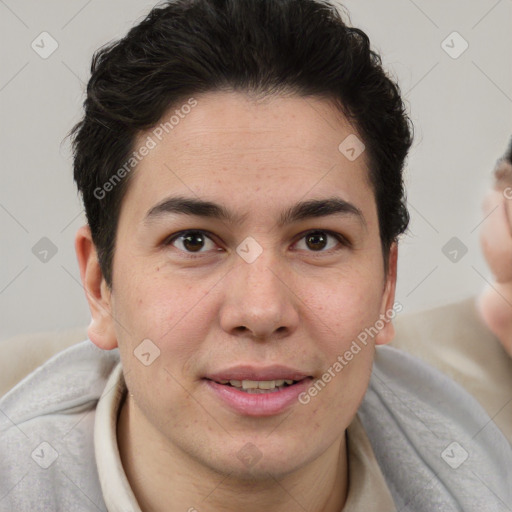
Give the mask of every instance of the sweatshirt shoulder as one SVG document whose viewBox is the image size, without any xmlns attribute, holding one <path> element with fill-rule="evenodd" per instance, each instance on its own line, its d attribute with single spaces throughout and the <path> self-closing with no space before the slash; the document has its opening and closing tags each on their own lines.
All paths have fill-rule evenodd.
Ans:
<svg viewBox="0 0 512 512">
<path fill-rule="evenodd" d="M 106 351 L 99 349 L 89 341 L 84 341 L 57 354 L 11 389 L 0 401 L 0 510 L 29 510 L 36 511 L 59 510 L 104 510 L 104 506 L 96 468 L 94 452 L 94 426 L 96 406 L 112 371 L 119 362 L 118 350 Z"/>
<path fill-rule="evenodd" d="M 5 426 L 4 421 L 6 416 L 10 419 L 10 423 L 20 424 L 40 416 L 63 413 L 81 408 L 99 399 L 111 372 L 119 361 L 119 354 L 117 349 L 110 351 L 105 351 L 97 348 L 91 341 L 87 340 L 66 349 L 55 355 L 44 364 L 28 375 L 0 399 L 0 409 L 4 414 L 4 419 L 0 418 L 0 430 L 4 430 Z"/>
<path fill-rule="evenodd" d="M 512 446 L 478 402 L 461 386 L 438 370 L 409 354 L 388 346 L 377 347 L 370 385 L 358 412 L 397 505 L 405 510 L 425 511 L 436 510 L 500 510 L 500 503 L 512 503 Z"/>
</svg>

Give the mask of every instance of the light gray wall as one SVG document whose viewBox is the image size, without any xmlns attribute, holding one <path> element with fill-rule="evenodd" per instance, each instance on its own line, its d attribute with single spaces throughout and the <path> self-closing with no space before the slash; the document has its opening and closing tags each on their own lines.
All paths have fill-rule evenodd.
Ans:
<svg viewBox="0 0 512 512">
<path fill-rule="evenodd" d="M 512 0 L 346 0 L 353 24 L 367 31 L 376 49 L 382 54 L 386 67 L 399 78 L 416 128 L 416 140 L 408 163 L 407 180 L 412 218 L 410 234 L 402 241 L 397 298 L 408 312 L 456 300 L 478 293 L 489 273 L 479 250 L 477 225 L 483 220 L 479 202 L 489 182 L 492 166 L 505 147 L 512 130 Z M 70 152 L 64 136 L 79 118 L 92 54 L 100 45 L 123 35 L 155 3 L 139 0 L 92 0 L 54 1 L 0 0 L 0 142 L 1 146 L 0 177 L 0 339 L 27 332 L 58 329 L 88 324 L 89 314 L 75 259 L 73 243 L 75 231 L 85 220 L 72 180 Z M 454 30 L 461 34 L 470 46 L 458 59 L 452 59 L 440 45 Z M 442 254 L 442 248 L 454 235 L 469 249 L 466 255 L 455 264 Z M 51 49 L 51 40 L 38 37 L 45 30 L 59 44 L 54 54 L 43 60 L 30 45 L 35 40 L 39 53 Z M 456 52 L 461 44 L 452 38 L 447 40 Z M 43 238 L 49 239 L 57 252 L 53 255 Z M 44 250 L 49 250 L 46 263 L 37 258 L 45 256 Z"/>
</svg>

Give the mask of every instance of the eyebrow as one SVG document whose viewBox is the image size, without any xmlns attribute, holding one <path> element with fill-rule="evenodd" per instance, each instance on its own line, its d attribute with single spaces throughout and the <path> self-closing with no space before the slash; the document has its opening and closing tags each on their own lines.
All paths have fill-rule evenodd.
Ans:
<svg viewBox="0 0 512 512">
<path fill-rule="evenodd" d="M 191 215 L 206 218 L 212 218 L 224 221 L 233 225 L 242 223 L 248 214 L 240 215 L 230 211 L 220 204 L 195 198 L 178 196 L 176 197 L 168 197 L 149 210 L 145 218 L 146 223 L 159 217 L 169 214 Z M 362 224 L 366 226 L 366 222 L 362 211 L 354 205 L 338 197 L 332 197 L 324 199 L 317 199 L 300 202 L 285 210 L 281 214 L 278 221 L 278 226 L 280 227 L 300 221 L 312 218 L 339 215 L 355 217 Z"/>
</svg>

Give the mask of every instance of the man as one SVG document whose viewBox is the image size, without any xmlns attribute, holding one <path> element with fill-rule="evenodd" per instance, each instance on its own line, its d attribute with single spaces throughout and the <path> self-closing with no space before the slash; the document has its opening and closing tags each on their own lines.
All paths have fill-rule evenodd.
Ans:
<svg viewBox="0 0 512 512">
<path fill-rule="evenodd" d="M 512 267 L 510 262 L 512 254 L 512 140 L 503 157 L 498 160 L 493 173 L 493 187 L 487 192 L 483 204 L 484 219 L 480 229 L 481 246 L 486 260 L 494 276 L 494 281 L 488 285 L 478 297 L 472 297 L 456 303 L 400 317 L 396 324 L 396 335 L 391 345 L 407 351 L 438 368 L 465 387 L 480 403 L 512 444 Z"/>
<path fill-rule="evenodd" d="M 408 225 L 402 183 L 402 167 L 411 142 L 409 125 L 397 87 L 385 74 L 364 33 L 346 26 L 331 4 L 312 0 L 181 0 L 157 7 L 122 40 L 102 50 L 94 57 L 83 119 L 74 132 L 74 176 L 84 201 L 89 224 L 76 234 L 76 252 L 92 316 L 87 341 L 58 355 L 4 397 L 0 404 L 6 418 L 2 431 L 2 502 L 6 510 L 243 511 L 466 510 L 506 510 L 511 504 L 512 455 L 510 445 L 478 404 L 450 380 L 410 356 L 386 347 L 379 348 L 372 371 L 376 345 L 384 345 L 394 336 L 391 320 L 401 306 L 394 301 L 398 237 Z"/>
<path fill-rule="evenodd" d="M 482 317 L 489 328 L 500 341 L 508 354 L 512 357 L 512 263 L 509 258 L 512 253 L 512 139 L 507 150 L 497 163 L 494 173 L 495 181 L 494 188 L 488 192 L 484 201 L 484 212 L 488 219 L 481 231 L 481 242 L 484 253 L 495 279 L 494 285 L 488 286 L 479 301 L 479 307 Z"/>
</svg>

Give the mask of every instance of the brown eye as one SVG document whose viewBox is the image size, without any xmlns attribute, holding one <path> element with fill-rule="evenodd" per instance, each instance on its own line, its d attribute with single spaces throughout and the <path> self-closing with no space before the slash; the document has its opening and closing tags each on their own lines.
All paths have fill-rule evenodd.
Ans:
<svg viewBox="0 0 512 512">
<path fill-rule="evenodd" d="M 323 250 L 327 244 L 328 238 L 325 233 L 321 232 L 314 232 L 306 235 L 306 243 L 308 247 L 315 251 L 319 250 Z"/>
<path fill-rule="evenodd" d="M 329 251 L 339 245 L 338 249 L 345 247 L 350 245 L 346 239 L 342 235 L 321 230 L 315 230 L 307 233 L 301 238 L 300 242 L 304 240 L 307 252 L 331 252 Z M 336 243 L 329 242 L 329 239 L 334 239 Z"/>
<path fill-rule="evenodd" d="M 182 237 L 183 242 L 183 246 L 188 250 L 195 252 L 199 251 L 203 247 L 205 242 L 205 238 L 203 234 L 198 232 L 193 232 Z"/>
<path fill-rule="evenodd" d="M 166 240 L 165 245 L 172 245 L 178 249 L 188 253 L 198 253 L 205 252 L 215 247 L 215 245 L 211 238 L 201 231 L 196 230 L 192 230 L 179 233 Z M 208 242 L 210 243 L 210 247 L 208 247 Z M 206 250 L 201 250 L 205 248 L 206 246 Z"/>
</svg>

